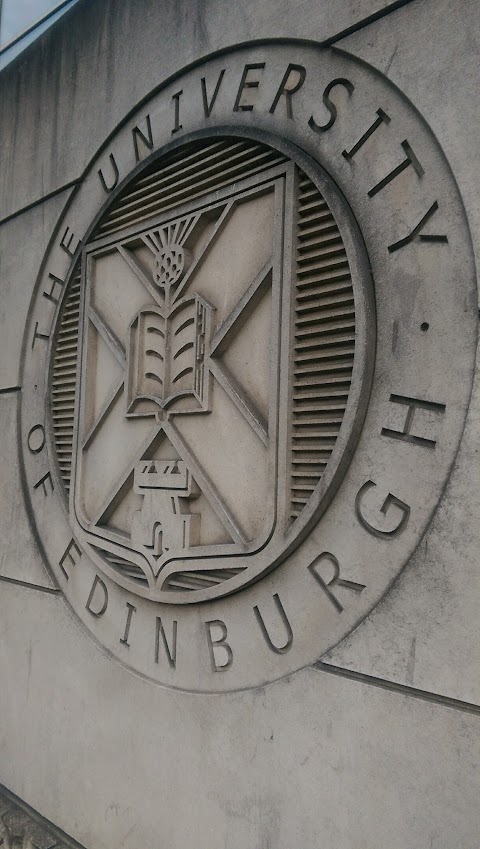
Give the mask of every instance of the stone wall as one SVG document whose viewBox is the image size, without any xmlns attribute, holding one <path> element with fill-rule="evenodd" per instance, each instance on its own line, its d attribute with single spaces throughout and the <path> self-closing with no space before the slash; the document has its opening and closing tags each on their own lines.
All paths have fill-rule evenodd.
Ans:
<svg viewBox="0 0 480 849">
<path fill-rule="evenodd" d="M 165 846 L 171 849 L 479 849 L 480 641 L 478 558 L 480 395 L 475 364 L 478 316 L 476 273 L 480 249 L 477 4 L 472 0 L 273 2 L 84 0 L 0 75 L 0 281 L 0 410 L 3 462 L 0 502 L 0 784 L 0 834 L 6 849 L 79 845 L 95 849 Z M 176 287 L 183 287 L 195 316 L 195 386 L 181 382 L 184 396 L 175 395 L 173 369 L 158 392 L 138 366 L 148 325 L 174 335 Z M 155 351 L 162 362 L 179 353 L 166 342 Z M 123 391 L 126 407 L 118 420 L 109 417 Z M 88 455 L 106 421 L 104 441 Z M 303 419 L 308 388 L 313 413 Z"/>
</svg>

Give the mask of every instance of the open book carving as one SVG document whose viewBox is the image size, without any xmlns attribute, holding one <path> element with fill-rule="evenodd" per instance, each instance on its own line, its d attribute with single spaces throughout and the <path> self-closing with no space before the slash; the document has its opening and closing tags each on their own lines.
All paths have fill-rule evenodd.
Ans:
<svg viewBox="0 0 480 849">
<path fill-rule="evenodd" d="M 127 369 L 128 378 L 127 395 L 127 416 L 153 416 L 159 408 L 182 413 L 208 411 L 208 369 L 206 361 L 213 309 L 202 297 L 196 296 L 180 300 L 173 307 L 153 306 L 140 310 L 130 324 Z"/>
</svg>

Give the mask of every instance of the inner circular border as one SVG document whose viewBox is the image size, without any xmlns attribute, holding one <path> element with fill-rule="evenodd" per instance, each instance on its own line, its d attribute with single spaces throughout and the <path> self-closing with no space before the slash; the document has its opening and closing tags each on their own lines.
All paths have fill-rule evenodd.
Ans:
<svg viewBox="0 0 480 849">
<path fill-rule="evenodd" d="M 300 516 L 283 535 L 283 548 L 274 550 L 270 564 L 259 564 L 257 568 L 248 566 L 248 558 L 258 556 L 268 546 L 272 534 L 254 554 L 230 554 L 231 559 L 247 562 L 246 570 L 213 587 L 193 592 L 160 590 L 155 593 L 122 576 L 92 550 L 87 552 L 104 573 L 120 586 L 136 595 L 154 602 L 171 605 L 183 604 L 192 605 L 232 595 L 260 580 L 276 568 L 302 543 L 330 505 L 350 463 L 361 432 L 368 407 L 374 372 L 376 345 L 376 318 L 374 288 L 367 252 L 360 229 L 347 200 L 333 179 L 318 162 L 296 145 L 261 130 L 250 128 L 244 131 L 230 125 L 216 128 L 214 133 L 203 130 L 195 131 L 157 150 L 123 179 L 101 207 L 81 241 L 86 246 L 99 224 L 119 195 L 147 169 L 170 153 L 196 141 L 212 138 L 223 139 L 234 137 L 260 143 L 284 155 L 307 175 L 325 199 L 340 233 L 348 261 L 355 306 L 355 343 L 354 364 L 346 409 L 335 445 L 321 478 Z M 52 369 L 61 308 L 69 292 L 70 283 L 79 260 L 79 256 L 72 261 L 56 317 L 49 354 L 48 393 L 51 391 Z M 52 417 L 49 409 L 48 430 L 51 455 L 55 458 L 54 467 L 59 486 L 62 485 L 54 442 Z M 77 367 L 77 404 L 80 363 Z"/>
</svg>

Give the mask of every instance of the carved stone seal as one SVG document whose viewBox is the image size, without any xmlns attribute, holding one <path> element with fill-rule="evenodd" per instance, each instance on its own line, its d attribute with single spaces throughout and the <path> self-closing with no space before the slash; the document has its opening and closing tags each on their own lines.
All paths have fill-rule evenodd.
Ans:
<svg viewBox="0 0 480 849">
<path fill-rule="evenodd" d="M 88 168 L 50 245 L 34 296 L 24 344 L 24 393 L 19 426 L 26 498 L 46 560 L 74 610 L 95 638 L 117 658 L 150 678 L 183 689 L 214 691 L 260 685 L 312 662 L 348 633 L 384 594 L 418 545 L 441 495 L 458 447 L 469 398 L 475 346 L 474 273 L 468 229 L 456 184 L 432 134 L 406 99 L 377 73 L 335 52 L 280 43 L 238 50 L 181 73 L 124 123 Z"/>
</svg>

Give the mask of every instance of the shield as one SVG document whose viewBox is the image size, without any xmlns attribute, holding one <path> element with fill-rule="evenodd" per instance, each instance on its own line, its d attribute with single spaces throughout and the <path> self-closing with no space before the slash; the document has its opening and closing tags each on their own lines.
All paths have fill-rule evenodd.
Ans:
<svg viewBox="0 0 480 849">
<path fill-rule="evenodd" d="M 76 445 L 70 508 L 78 530 L 93 555 L 121 582 L 151 596 L 185 589 L 185 574 L 189 588 L 216 585 L 241 572 L 285 521 L 285 507 L 277 503 L 279 465 L 285 469 L 285 445 L 278 440 L 278 421 L 287 414 L 288 393 L 280 393 L 282 352 L 282 310 L 290 310 L 286 295 L 284 197 L 287 172 L 278 169 L 216 193 L 214 202 L 192 202 L 147 222 L 148 226 L 127 228 L 90 242 L 84 251 L 83 278 L 81 377 L 78 395 Z"/>
</svg>

